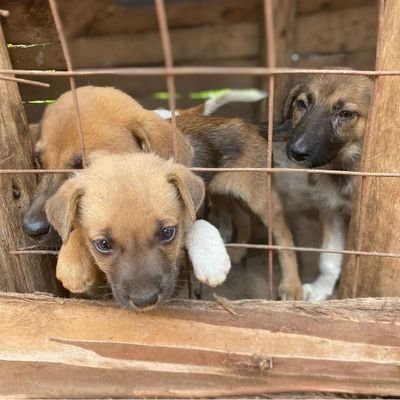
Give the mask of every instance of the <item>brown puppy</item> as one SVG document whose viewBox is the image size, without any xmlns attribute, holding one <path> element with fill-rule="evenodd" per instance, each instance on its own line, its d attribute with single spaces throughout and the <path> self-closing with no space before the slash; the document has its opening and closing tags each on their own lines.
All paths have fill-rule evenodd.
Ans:
<svg viewBox="0 0 400 400">
<path fill-rule="evenodd" d="M 285 118 L 291 119 L 293 128 L 287 147 L 288 157 L 303 167 L 345 170 L 353 171 L 357 169 L 362 149 L 362 142 L 368 116 L 373 84 L 369 78 L 361 76 L 349 76 L 317 75 L 294 87 L 286 100 L 284 112 Z M 309 175 L 313 195 L 320 210 L 323 230 L 323 239 L 322 248 L 340 250 L 344 249 L 346 237 L 348 218 L 351 212 L 352 202 L 355 185 L 355 178 L 337 175 Z M 332 294 L 341 269 L 342 255 L 338 254 L 321 253 L 319 266 L 321 274 L 315 282 L 304 285 L 305 300 L 324 300 Z"/>
<path fill-rule="evenodd" d="M 186 167 L 160 158 L 153 154 L 138 154 L 127 155 L 108 155 L 94 159 L 89 167 L 75 174 L 73 178 L 68 179 L 48 201 L 46 207 L 46 212 L 50 222 L 66 242 L 73 227 L 79 227 L 85 243 L 100 270 L 104 272 L 111 287 L 115 299 L 123 306 L 134 308 L 146 308 L 167 300 L 174 292 L 179 271 L 184 259 L 184 238 L 195 220 L 197 212 L 203 202 L 205 190 L 203 181 Z"/>
<path fill-rule="evenodd" d="M 172 157 L 172 126 L 141 106 L 127 95 L 113 88 L 83 87 L 77 90 L 86 150 L 88 155 L 99 150 L 112 153 L 151 151 L 165 158 Z M 177 118 L 178 161 L 189 165 L 201 167 L 265 167 L 267 142 L 259 133 L 256 127 L 239 119 L 230 119 L 206 117 L 190 111 L 181 113 Z M 42 121 L 40 138 L 36 146 L 37 159 L 43 168 L 61 168 L 79 166 L 81 161 L 81 152 L 75 122 L 74 110 L 71 93 L 67 92 L 46 110 Z M 264 224 L 268 224 L 266 190 L 267 178 L 265 173 L 236 172 L 215 172 L 199 174 L 205 179 L 210 194 L 226 196 L 236 199 L 261 218 Z M 61 183 L 61 178 L 48 177 L 39 186 L 36 197 L 25 216 L 25 231 L 29 234 L 31 229 L 41 234 L 51 235 L 49 224 L 43 217 L 44 203 Z M 302 288 L 298 273 L 295 252 L 281 252 L 279 255 L 283 272 L 283 276 L 280 288 L 281 297 L 285 299 L 302 299 Z M 272 196 L 272 226 L 274 237 L 278 244 L 285 246 L 293 246 L 292 236 L 286 224 L 280 199 L 277 193 L 273 189 Z M 80 291 L 85 291 L 90 285 L 91 279 L 80 282 Z M 44 230 L 37 229 L 36 218 L 43 222 Z M 71 264 L 65 266 L 64 271 L 72 271 Z"/>
</svg>

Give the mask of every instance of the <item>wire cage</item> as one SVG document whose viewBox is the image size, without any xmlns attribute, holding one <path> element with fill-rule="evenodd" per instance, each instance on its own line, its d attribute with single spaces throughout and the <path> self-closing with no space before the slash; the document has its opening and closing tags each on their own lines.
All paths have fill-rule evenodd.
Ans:
<svg viewBox="0 0 400 400">
<path fill-rule="evenodd" d="M 58 300 L 40 296 L 3 294 L 0 300 L 4 303 L 1 308 L 10 332 L 15 334 L 21 328 L 11 318 L 18 311 L 23 329 L 33 329 L 37 338 L 17 340 L 17 351 L 10 350 L 11 333 L 5 335 L 0 351 L 0 363 L 10 367 L 11 379 L 4 372 L 0 372 L 1 396 L 25 395 L 45 397 L 108 396 L 186 397 L 250 395 L 289 392 L 320 392 L 389 395 L 400 395 L 400 378 L 398 374 L 400 355 L 398 300 L 342 300 L 325 304 L 248 301 L 231 302 L 218 297 L 217 308 L 205 302 L 174 303 L 168 308 L 149 315 L 137 315 L 121 310 L 115 317 L 115 307 L 81 300 Z M 48 0 L 67 69 L 63 70 L 42 70 L 0 69 L 0 79 L 44 87 L 49 86 L 34 79 L 68 79 L 73 96 L 77 128 L 85 166 L 85 143 L 81 125 L 76 78 L 121 76 L 130 77 L 165 77 L 172 126 L 176 127 L 177 91 L 175 81 L 181 77 L 218 76 L 257 76 L 269 93 L 265 113 L 268 121 L 273 121 L 278 78 L 318 74 L 325 75 L 362 75 L 374 78 L 400 75 L 400 71 L 380 69 L 382 63 L 377 59 L 377 70 L 288 68 L 279 66 L 277 60 L 277 33 L 274 26 L 279 8 L 291 5 L 265 0 L 261 1 L 263 13 L 265 66 L 175 66 L 166 9 L 170 3 L 163 0 L 154 0 L 164 62 L 163 66 L 147 66 L 96 68 L 75 68 L 56 0 Z M 267 167 L 263 168 L 225 168 L 226 171 L 261 171 L 268 175 L 267 198 L 271 199 L 272 176 L 283 174 L 321 174 L 361 177 L 354 218 L 354 248 L 343 250 L 299 246 L 287 247 L 274 244 L 270 223 L 267 232 L 267 244 L 231 243 L 226 246 L 263 250 L 267 253 L 268 289 L 265 298 L 274 301 L 274 253 L 286 251 L 341 254 L 354 259 L 354 270 L 349 297 L 357 298 L 361 264 L 364 257 L 379 259 L 400 257 L 400 253 L 375 249 L 368 251 L 363 249 L 361 233 L 367 217 L 364 204 L 367 178 L 400 178 L 400 173 L 391 171 L 377 172 L 275 167 L 273 163 L 273 123 L 268 123 Z M 0 169 L 0 176 L 32 175 L 70 173 L 72 170 L 15 169 Z M 44 249 L 14 248 L 8 252 L 15 257 L 58 253 Z M 377 55 L 381 54 L 385 1 L 379 0 Z M 58 314 L 57 318 L 38 328 L 26 313 L 39 316 L 48 312 Z M 78 316 L 72 324 L 78 334 L 63 336 L 56 325 L 65 326 L 75 312 Z M 123 324 L 132 327 L 138 324 L 145 334 L 122 334 Z M 32 377 L 18 388 L 16 376 L 18 370 Z M 99 390 L 95 386 L 101 375 L 111 380 Z M 129 385 L 125 380 L 140 377 L 144 379 L 136 386 Z M 34 309 L 21 309 L 27 298 L 35 305 Z M 80 349 L 76 356 L 66 355 L 71 346 Z M 196 172 L 222 170 L 213 168 L 191 168 Z M 374 125 L 368 124 L 366 136 L 371 138 Z M 42 383 L 42 389 L 35 389 L 34 379 Z M 268 213 L 271 222 L 271 201 L 267 201 Z M 151 350 L 160 351 L 160 358 L 152 356 Z M 85 328 L 85 319 L 89 320 L 94 326 Z M 63 364 L 58 375 L 53 366 Z M 172 319 L 164 325 L 162 321 L 166 315 Z M 203 323 L 205 327 L 204 334 L 198 335 Z M 162 378 L 153 386 L 156 375 Z M 176 325 L 184 334 L 176 334 Z M 6 17 L 8 13 L 2 9 L 1 16 Z M 99 324 L 107 325 L 103 333 Z M 79 376 L 87 373 L 85 382 Z M 352 338 L 352 332 L 357 332 L 357 338 Z M 260 340 L 264 345 L 253 345 Z M 200 361 L 192 363 L 196 356 Z M 375 93 L 372 104 L 377 101 Z"/>
</svg>

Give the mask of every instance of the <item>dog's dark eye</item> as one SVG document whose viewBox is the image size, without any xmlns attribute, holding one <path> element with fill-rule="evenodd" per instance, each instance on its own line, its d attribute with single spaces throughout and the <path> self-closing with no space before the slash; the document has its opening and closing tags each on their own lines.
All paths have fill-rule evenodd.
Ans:
<svg viewBox="0 0 400 400">
<path fill-rule="evenodd" d="M 301 110 L 303 110 L 307 108 L 307 105 L 305 101 L 301 99 L 297 99 L 295 102 L 296 107 Z"/>
<path fill-rule="evenodd" d="M 356 116 L 358 114 L 354 111 L 342 110 L 344 111 L 339 112 L 339 117 L 343 119 L 350 119 Z"/>
<path fill-rule="evenodd" d="M 167 243 L 173 240 L 175 236 L 176 232 L 176 227 L 172 226 L 168 226 L 170 227 L 165 227 L 160 230 L 160 239 L 163 244 Z"/>
<path fill-rule="evenodd" d="M 73 159 L 72 164 L 73 169 L 82 169 L 83 167 L 82 156 L 80 155 L 75 155 Z"/>
<path fill-rule="evenodd" d="M 112 245 L 105 239 L 99 239 L 92 242 L 96 250 L 104 254 L 108 254 L 112 253 Z"/>
</svg>

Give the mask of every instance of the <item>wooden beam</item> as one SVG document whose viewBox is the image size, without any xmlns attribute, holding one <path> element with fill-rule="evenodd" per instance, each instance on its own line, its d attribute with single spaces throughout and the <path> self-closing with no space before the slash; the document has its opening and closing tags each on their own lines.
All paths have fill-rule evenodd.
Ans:
<svg viewBox="0 0 400 400">
<path fill-rule="evenodd" d="M 254 23 L 240 23 L 224 26 L 206 26 L 193 28 L 170 30 L 172 48 L 175 64 L 184 63 L 211 64 L 216 60 L 220 60 L 232 58 L 246 59 L 258 56 L 259 44 L 258 26 Z M 130 34 L 78 37 L 69 41 L 69 48 L 74 68 L 126 66 L 139 65 L 160 65 L 164 62 L 159 32 L 153 31 L 136 34 Z M 20 69 L 65 69 L 64 59 L 59 43 L 52 43 L 25 48 L 17 47 L 9 49 L 13 65 Z"/>
<path fill-rule="evenodd" d="M 375 0 L 372 5 L 363 6 L 316 13 L 310 14 L 300 15 L 297 19 L 294 48 L 296 53 L 332 53 L 356 51 L 373 47 L 376 42 L 377 32 L 377 6 Z"/>
<path fill-rule="evenodd" d="M 348 248 L 357 248 L 358 243 L 362 251 L 398 252 L 400 240 L 400 205 L 399 201 L 400 189 L 400 180 L 396 178 L 387 178 L 365 177 L 362 190 L 356 198 L 351 222 Z M 400 144 L 399 128 L 400 124 L 400 115 L 398 107 L 400 103 L 400 81 L 398 77 L 377 77 L 375 83 L 375 91 L 371 107 L 369 125 L 366 132 L 362 157 L 361 171 L 386 172 L 400 172 L 399 156 L 398 151 Z M 341 296 L 350 298 L 353 294 L 353 285 L 356 285 L 356 296 L 400 296 L 400 260 L 395 258 L 361 257 L 359 262 L 360 266 L 359 273 L 357 273 L 355 257 L 350 257 L 345 266 L 341 280 Z M 378 55 L 377 70 L 390 70 L 396 68 L 400 65 L 400 49 L 398 45 L 398 38 L 400 34 L 400 2 L 395 0 L 386 0 L 384 24 L 382 35 L 382 45 Z M 358 206 L 362 197 L 362 206 Z"/>
<path fill-rule="evenodd" d="M 240 301 L 230 303 L 235 315 L 216 303 L 182 300 L 173 302 L 161 310 L 144 313 L 134 313 L 111 304 L 37 296 L 0 295 L 0 394 L 3 398 L 28 397 L 50 398 L 161 397 L 193 397 L 226 396 L 302 392 L 324 392 L 387 395 L 398 395 L 400 391 L 400 341 L 399 299 L 364 299 L 318 303 L 292 302 Z"/>
<path fill-rule="evenodd" d="M 34 256 L 20 256 L 10 255 L 9 251 L 25 246 L 32 245 L 22 231 L 22 214 L 26 208 L 35 189 L 36 179 L 34 175 L 0 175 L 0 244 L 0 291 L 32 292 L 37 291 L 46 291 L 54 293 L 61 293 L 55 279 L 54 258 Z M 27 168 L 33 168 L 32 151 L 32 144 L 28 130 L 27 122 L 17 85 L 16 83 L 3 80 L 0 80 L 0 147 L 1 151 L 0 164 L 1 169 Z M 6 45 L 1 27 L 0 28 L 0 68 L 10 69 L 11 65 L 8 55 Z"/>
<path fill-rule="evenodd" d="M 327 11 L 332 11 L 340 9 L 349 8 L 353 8 L 359 6 L 372 5 L 376 5 L 376 0 L 298 0 L 298 14 L 313 13 L 317 13 Z"/>
</svg>

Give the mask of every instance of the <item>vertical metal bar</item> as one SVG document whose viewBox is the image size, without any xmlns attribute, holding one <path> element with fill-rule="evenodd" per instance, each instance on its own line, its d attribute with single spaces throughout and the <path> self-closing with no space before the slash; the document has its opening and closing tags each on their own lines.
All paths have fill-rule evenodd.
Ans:
<svg viewBox="0 0 400 400">
<path fill-rule="evenodd" d="M 362 246 L 361 233 L 363 230 L 363 225 L 365 218 L 364 197 L 365 199 L 365 176 L 361 176 L 360 185 L 360 193 L 358 207 L 358 218 L 355 239 L 355 250 L 360 251 Z M 376 55 L 375 70 L 379 70 L 381 66 L 381 61 L 380 54 L 382 46 L 382 34 L 384 23 L 384 12 L 385 0 L 377 0 L 378 6 L 378 21 L 377 44 Z M 354 279 L 352 287 L 352 296 L 353 298 L 357 297 L 357 291 L 360 267 L 360 255 L 355 255 Z M 376 115 L 375 106 L 370 109 L 369 121 L 373 120 Z M 374 85 L 374 91 L 371 103 L 371 105 L 375 105 L 375 89 L 377 80 L 380 79 L 377 75 Z M 370 122 L 368 122 L 366 130 L 367 136 L 372 134 L 368 133 L 370 126 Z M 364 152 L 364 158 L 367 156 Z"/>
<path fill-rule="evenodd" d="M 171 112 L 171 120 L 173 128 L 173 145 L 174 159 L 177 160 L 177 149 L 176 126 L 176 118 L 175 114 L 176 106 L 176 93 L 175 76 L 169 71 L 173 66 L 173 58 L 166 14 L 164 0 L 155 0 L 156 10 L 164 57 L 166 70 L 167 70 L 166 79 L 167 88 L 168 96 L 168 102 L 169 108 Z"/>
<path fill-rule="evenodd" d="M 59 14 L 55 0 L 49 0 L 49 3 L 55 24 L 57 31 L 60 40 L 63 53 L 66 63 L 68 72 L 73 72 L 72 64 L 68 46 Z M 82 155 L 82 162 L 83 166 L 86 166 L 86 159 L 85 146 L 81 122 L 78 100 L 76 92 L 76 87 L 75 80 L 73 76 L 69 76 L 69 81 L 72 93 L 74 106 L 76 115 L 77 128 L 80 144 Z"/>
<path fill-rule="evenodd" d="M 264 20 L 266 36 L 266 50 L 267 58 L 266 62 L 268 67 L 272 68 L 276 67 L 275 37 L 273 19 L 274 9 L 273 4 L 273 0 L 264 0 Z M 274 95 L 275 79 L 274 75 L 269 75 L 268 82 L 269 86 L 268 95 L 268 112 L 267 110 L 268 123 L 267 168 L 272 167 L 272 149 L 273 127 Z M 268 245 L 272 245 L 272 206 L 271 202 L 272 180 L 272 176 L 269 171 L 267 174 L 267 203 L 268 225 Z M 272 249 L 268 249 L 268 298 L 272 300 L 273 298 L 273 253 Z"/>
</svg>

